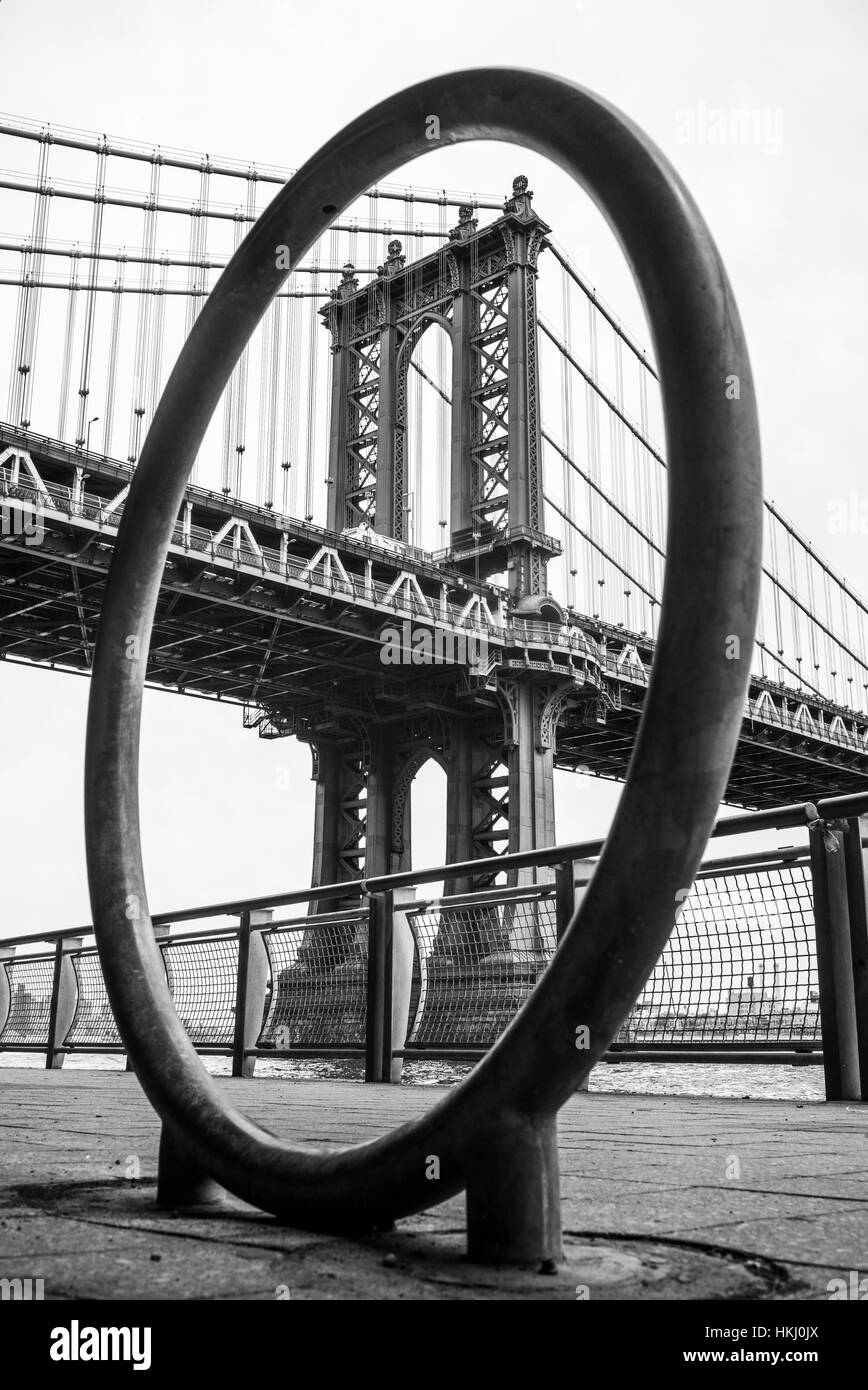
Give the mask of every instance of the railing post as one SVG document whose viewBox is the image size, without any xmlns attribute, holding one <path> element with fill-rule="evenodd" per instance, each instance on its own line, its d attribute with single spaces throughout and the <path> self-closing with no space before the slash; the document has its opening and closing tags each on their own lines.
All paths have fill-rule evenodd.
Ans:
<svg viewBox="0 0 868 1390">
<path fill-rule="evenodd" d="M 849 923 L 856 1030 L 856 1043 L 859 1071 L 859 1100 L 868 1102 L 868 847 L 862 844 L 868 837 L 868 816 L 849 818 L 848 832 L 844 837 L 845 870 L 849 908 Z"/>
<path fill-rule="evenodd" d="M 860 1099 L 859 1054 L 847 877 L 844 842 L 849 837 L 836 828 L 838 823 L 815 820 L 811 822 L 810 850 L 826 1097 L 829 1101 Z"/>
<path fill-rule="evenodd" d="M 556 923 L 557 942 L 560 943 L 585 892 L 594 867 L 583 861 L 576 862 L 568 858 L 556 866 L 555 873 Z M 589 1074 L 580 1083 L 578 1089 L 585 1092 L 589 1089 Z"/>
<path fill-rule="evenodd" d="M 561 941 L 574 914 L 576 905 L 573 861 L 568 859 L 557 865 L 555 871 L 556 933 L 558 944 Z"/>
<path fill-rule="evenodd" d="M 365 1049 L 365 1082 L 388 1082 L 391 1076 L 392 1048 L 392 953 L 393 931 L 393 892 L 371 893 L 369 899 L 366 1032 Z"/>
<path fill-rule="evenodd" d="M 11 991 L 6 963 L 14 959 L 16 947 L 0 946 L 0 1035 L 8 1022 L 11 1009 Z"/>
<path fill-rule="evenodd" d="M 71 955 L 72 951 L 81 947 L 82 939 L 79 935 L 59 938 L 56 943 L 46 1058 L 46 1069 L 58 1069 L 62 1067 L 65 1055 L 63 1044 L 74 1017 L 77 1000 L 77 982 Z"/>
<path fill-rule="evenodd" d="M 261 1029 L 267 988 L 268 968 L 267 954 L 262 934 L 273 918 L 273 910 L 242 910 L 240 917 L 232 1070 L 232 1077 L 250 1077 L 254 1075 L 256 1058 L 247 1054 L 255 1045 Z"/>
<path fill-rule="evenodd" d="M 409 1013 L 415 952 L 415 941 L 409 919 L 409 913 L 416 902 L 416 887 L 406 887 L 393 890 L 391 970 L 391 1035 L 389 1041 L 389 1054 L 384 1051 L 387 1067 L 385 1079 L 397 1083 L 401 1082 L 404 1058 L 391 1056 L 391 1050 L 396 1046 L 403 1049 L 406 1041 L 409 1022 Z"/>
</svg>

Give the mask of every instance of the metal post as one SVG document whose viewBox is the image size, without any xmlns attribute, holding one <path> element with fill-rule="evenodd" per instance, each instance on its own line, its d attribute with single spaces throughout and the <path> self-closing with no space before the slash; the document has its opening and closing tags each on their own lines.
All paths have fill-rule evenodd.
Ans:
<svg viewBox="0 0 868 1390">
<path fill-rule="evenodd" d="M 77 1002 L 77 983 L 71 953 L 82 946 L 82 938 L 78 936 L 62 937 L 56 942 L 52 992 L 49 1015 L 48 1040 L 46 1050 L 46 1069 L 61 1069 L 65 1056 L 64 1042 L 73 1020 Z"/>
<path fill-rule="evenodd" d="M 568 859 L 555 867 L 556 930 L 558 943 L 561 941 L 574 914 L 576 906 L 573 861 Z"/>
<path fill-rule="evenodd" d="M 560 944 L 575 913 L 577 904 L 574 860 L 568 859 L 555 867 L 556 929 L 557 943 Z M 578 1091 L 587 1092 L 589 1088 L 589 1072 L 578 1084 Z M 579 901 L 583 894 L 584 888 L 579 893 Z"/>
<path fill-rule="evenodd" d="M 268 960 L 262 933 L 273 919 L 273 910 L 245 910 L 240 913 L 239 939 L 232 1063 L 232 1077 L 250 1077 L 254 1075 L 256 1059 L 251 1053 L 261 1030 L 268 978 Z"/>
<path fill-rule="evenodd" d="M 481 1124 L 464 1156 L 467 1222 L 468 1258 L 471 1262 L 550 1265 L 562 1258 L 559 1172 L 556 1117 L 550 1116 L 536 1122 L 516 1114 L 504 1113 L 488 1126 Z"/>
<path fill-rule="evenodd" d="M 162 1125 L 158 1157 L 157 1204 L 164 1207 L 194 1207 L 219 1204 L 225 1196 L 225 1192 L 202 1167 L 189 1145 L 175 1127 L 164 1120 Z"/>
<path fill-rule="evenodd" d="M 370 894 L 369 905 L 366 1036 L 365 1045 L 365 1082 L 390 1081 L 392 1056 L 392 953 L 393 927 L 393 894 L 389 892 Z"/>
<path fill-rule="evenodd" d="M 416 953 L 415 941 L 409 917 L 416 900 L 416 888 L 394 890 L 392 908 L 391 989 L 391 1032 L 389 1053 L 394 1047 L 405 1048 L 409 1024 L 409 1012 L 412 989 L 413 969 Z M 398 1084 L 401 1080 L 403 1071 L 403 1058 L 387 1056 L 386 1079 Z"/>
<path fill-rule="evenodd" d="M 9 977 L 6 967 L 7 962 L 14 960 L 16 946 L 6 947 L 0 946 L 0 1036 L 8 1021 L 11 1008 L 11 991 Z"/>
<path fill-rule="evenodd" d="M 237 1078 L 244 1076 L 244 1064 L 245 1024 L 247 1008 L 247 986 L 251 924 L 249 911 L 242 911 L 240 915 L 238 942 L 235 1012 L 232 1063 L 232 1076 Z"/>
<path fill-rule="evenodd" d="M 830 828 L 828 822 L 813 822 L 810 847 L 826 1098 L 830 1101 L 858 1099 L 860 1090 L 858 1045 L 847 887 L 843 842 L 846 836 Z"/>
<path fill-rule="evenodd" d="M 864 846 L 868 835 L 868 816 L 848 819 L 848 832 L 844 837 L 844 857 L 849 909 L 849 922 L 856 1030 L 856 1043 L 859 1071 L 859 1100 L 868 1101 L 868 849 Z"/>
</svg>

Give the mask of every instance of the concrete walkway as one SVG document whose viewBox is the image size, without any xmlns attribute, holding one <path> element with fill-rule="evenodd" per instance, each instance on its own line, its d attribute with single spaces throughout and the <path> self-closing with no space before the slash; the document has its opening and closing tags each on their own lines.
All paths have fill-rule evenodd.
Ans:
<svg viewBox="0 0 868 1390">
<path fill-rule="evenodd" d="M 369 1240 L 353 1241 L 291 1230 L 233 1200 L 216 1212 L 193 1216 L 162 1211 L 154 1203 L 159 1124 L 133 1075 L 93 1071 L 47 1072 L 5 1069 L 0 1076 L 0 1278 L 44 1278 L 46 1298 L 273 1299 L 664 1298 L 829 1299 L 828 1280 L 868 1273 L 868 1110 L 867 1106 L 589 1094 L 578 1096 L 560 1113 L 560 1141 L 566 1260 L 555 1276 L 470 1266 L 463 1257 L 464 1200 L 458 1197 Z M 217 1084 L 249 1115 L 280 1136 L 314 1144 L 347 1143 L 372 1138 L 422 1113 L 442 1092 L 441 1088 L 371 1087 L 347 1082 L 221 1081 Z"/>
</svg>

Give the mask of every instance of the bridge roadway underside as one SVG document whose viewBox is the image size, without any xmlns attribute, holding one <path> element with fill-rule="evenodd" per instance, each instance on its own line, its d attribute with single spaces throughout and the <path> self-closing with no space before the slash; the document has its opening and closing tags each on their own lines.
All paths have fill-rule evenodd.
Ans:
<svg viewBox="0 0 868 1390">
<path fill-rule="evenodd" d="M 760 1299 L 822 1301 L 829 1298 L 829 1282 L 864 1268 L 868 1237 L 865 1106 L 598 1093 L 575 1096 L 560 1113 L 559 1128 L 565 1262 L 555 1276 L 470 1266 L 464 1259 L 464 1199 L 460 1196 L 364 1241 L 290 1230 L 238 1203 L 200 1215 L 163 1212 L 154 1205 L 159 1124 L 133 1075 L 91 1070 L 42 1071 L 0 1067 L 0 1172 L 0 1278 L 43 1278 L 46 1299 L 442 1299 L 574 1299 L 581 1283 L 590 1299 Z M 441 1086 L 364 1086 L 348 1081 L 225 1080 L 218 1082 L 228 1099 L 277 1136 L 323 1145 L 367 1141 L 423 1113 L 446 1091 Z"/>
<path fill-rule="evenodd" d="M 642 709 L 654 643 L 579 617 L 577 624 L 605 655 L 600 667 L 557 645 L 559 631 L 509 615 L 505 626 L 489 628 L 491 661 L 474 671 L 465 664 L 385 665 L 380 635 L 385 625 L 419 620 L 417 594 L 439 616 L 448 610 L 457 633 L 468 607 L 486 601 L 497 618 L 502 591 L 474 580 L 468 556 L 438 559 L 407 548 L 393 553 L 191 487 L 186 536 L 170 550 L 151 645 L 146 679 L 154 685 L 251 707 L 244 718 L 266 736 L 338 734 L 346 720 L 372 727 L 440 714 L 470 717 L 489 729 L 503 726 L 503 680 L 533 680 L 548 699 L 562 689 L 567 695 L 552 726 L 555 766 L 620 780 L 625 776 Z M 40 499 L 22 463 L 16 489 L 9 489 L 9 460 L 1 498 L 51 500 L 37 544 L 23 533 L 0 535 L 0 658 L 85 673 L 90 668 L 107 572 L 122 509 L 121 492 L 131 477 L 129 466 L 0 427 L 0 450 L 24 443 L 46 491 Z M 836 706 L 812 707 L 801 728 L 792 715 L 802 696 L 756 681 L 750 700 L 766 700 L 765 711 L 745 718 L 727 794 L 729 803 L 750 808 L 865 790 L 868 785 L 868 720 Z M 74 506 L 69 498 L 78 476 L 81 491 Z M 219 546 L 212 542 L 229 524 L 230 533 Z M 838 740 L 825 734 L 836 725 L 842 732 Z M 340 572 L 352 574 L 349 588 L 340 581 Z M 389 598 L 396 581 L 405 587 Z"/>
</svg>

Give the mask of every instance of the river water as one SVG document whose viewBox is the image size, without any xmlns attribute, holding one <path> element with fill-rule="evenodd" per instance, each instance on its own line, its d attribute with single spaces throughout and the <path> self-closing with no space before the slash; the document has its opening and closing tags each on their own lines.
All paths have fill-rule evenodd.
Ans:
<svg viewBox="0 0 868 1390">
<path fill-rule="evenodd" d="M 689 1064 L 685 1065 L 649 1062 L 599 1065 L 592 1073 L 589 1088 L 591 1092 L 801 1101 L 823 1101 L 823 1068 L 817 1065 Z M 259 1058 L 256 1069 L 256 1077 L 307 1080 L 343 1079 L 361 1081 L 363 1073 L 361 1059 L 315 1059 L 277 1060 Z M 414 1060 L 405 1063 L 403 1084 L 421 1086 L 457 1084 L 470 1069 L 470 1065 L 439 1060 Z M 72 1054 L 65 1061 L 64 1070 L 123 1070 L 124 1057 L 114 1054 Z M 41 1053 L 0 1053 L 0 1067 L 44 1068 L 44 1057 Z M 231 1066 L 229 1057 L 204 1057 L 205 1068 L 214 1075 L 229 1075 Z"/>
</svg>

